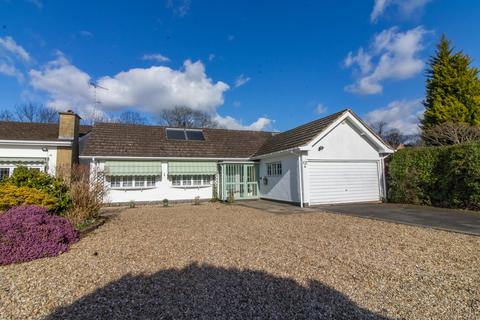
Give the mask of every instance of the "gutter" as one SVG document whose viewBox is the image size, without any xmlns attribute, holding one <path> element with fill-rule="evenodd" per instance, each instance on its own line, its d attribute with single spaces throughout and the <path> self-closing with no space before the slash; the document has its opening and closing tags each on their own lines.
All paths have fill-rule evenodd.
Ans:
<svg viewBox="0 0 480 320">
<path fill-rule="evenodd" d="M 236 162 L 247 161 L 251 161 L 251 158 L 215 158 L 209 157 L 211 158 L 201 157 L 145 157 L 123 156 L 99 156 L 79 156 L 79 158 L 84 159 L 104 159 L 111 160 L 109 159 L 116 160 L 114 159 L 121 160 L 180 160 L 189 160 L 220 161 L 229 161 Z"/>
<path fill-rule="evenodd" d="M 284 153 L 294 153 L 297 151 L 308 151 L 309 149 L 309 148 L 305 146 L 300 146 L 302 147 L 296 147 L 288 149 L 278 151 L 266 154 L 251 157 L 251 159 L 255 160 L 260 159 L 267 158 L 272 156 L 276 156 L 280 155 Z"/>
<path fill-rule="evenodd" d="M 7 145 L 12 145 L 19 146 L 17 145 L 32 146 L 70 146 L 72 145 L 72 141 L 48 141 L 28 140 L 0 140 L 0 144 Z"/>
</svg>

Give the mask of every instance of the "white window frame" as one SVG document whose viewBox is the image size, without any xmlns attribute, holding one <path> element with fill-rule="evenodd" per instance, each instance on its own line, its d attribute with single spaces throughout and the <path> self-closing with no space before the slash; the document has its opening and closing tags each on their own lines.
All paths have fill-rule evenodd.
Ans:
<svg viewBox="0 0 480 320">
<path fill-rule="evenodd" d="M 190 175 L 171 175 L 170 178 L 172 187 L 191 188 L 208 187 L 212 185 L 214 180 L 215 175 L 194 175 L 188 174 Z"/>
<path fill-rule="evenodd" d="M 280 161 L 276 161 L 278 162 L 271 162 L 266 164 L 267 172 L 267 176 L 281 176 L 283 173 L 282 166 L 282 162 Z"/>
<path fill-rule="evenodd" d="M 13 170 L 12 171 L 11 167 L 0 167 L 0 170 L 7 170 L 7 171 L 6 175 L 2 178 L 3 177 L 0 177 L 0 181 L 4 179 L 5 178 L 11 177 L 10 176 Z"/>
<path fill-rule="evenodd" d="M 150 189 L 155 188 L 157 179 L 157 176 L 108 176 L 110 189 L 115 190 Z M 118 180 L 118 184 L 113 185 L 114 180 Z"/>
</svg>

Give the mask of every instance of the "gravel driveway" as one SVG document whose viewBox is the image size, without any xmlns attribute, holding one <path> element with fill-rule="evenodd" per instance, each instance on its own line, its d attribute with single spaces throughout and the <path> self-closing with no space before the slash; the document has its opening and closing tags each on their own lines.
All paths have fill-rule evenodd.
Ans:
<svg viewBox="0 0 480 320">
<path fill-rule="evenodd" d="M 174 318 L 266 318 L 289 319 L 293 318 L 374 319 L 476 319 L 480 317 L 480 237 L 471 236 L 326 213 L 301 213 L 289 215 L 278 215 L 250 208 L 217 204 L 203 204 L 199 206 L 181 205 L 169 208 L 150 206 L 131 209 L 108 209 L 116 212 L 111 220 L 73 246 L 71 251 L 58 257 L 42 259 L 22 264 L 0 267 L 0 318 L 5 319 L 104 319 L 133 318 L 137 319 Z"/>
</svg>

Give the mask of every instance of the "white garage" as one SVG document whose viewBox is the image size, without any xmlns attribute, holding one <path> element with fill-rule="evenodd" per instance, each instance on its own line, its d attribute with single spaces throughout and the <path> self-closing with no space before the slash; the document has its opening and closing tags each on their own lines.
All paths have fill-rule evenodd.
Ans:
<svg viewBox="0 0 480 320">
<path fill-rule="evenodd" d="M 384 160 L 395 151 L 378 136 L 356 115 L 348 109 L 276 135 L 264 146 L 260 150 L 255 158 L 260 159 L 260 167 L 259 174 L 261 179 L 260 190 L 261 198 L 291 202 L 306 206 L 325 204 L 365 202 L 374 202 L 383 201 L 386 196 Z"/>
<path fill-rule="evenodd" d="M 381 195 L 379 169 L 379 162 L 375 161 L 319 161 L 315 162 L 309 162 L 309 179 L 310 205 L 341 203 L 381 201 Z"/>
</svg>

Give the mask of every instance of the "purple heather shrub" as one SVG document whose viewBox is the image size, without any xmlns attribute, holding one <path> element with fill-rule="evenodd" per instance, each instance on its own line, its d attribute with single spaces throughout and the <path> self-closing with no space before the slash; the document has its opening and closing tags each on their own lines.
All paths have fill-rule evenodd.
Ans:
<svg viewBox="0 0 480 320">
<path fill-rule="evenodd" d="M 67 251 L 69 247 L 69 245 L 79 240 L 79 235 L 70 222 L 65 218 L 49 214 L 47 209 L 43 207 L 34 205 L 23 205 L 14 207 L 0 215 L 0 265 L 23 262 L 45 257 L 55 256 Z"/>
</svg>

